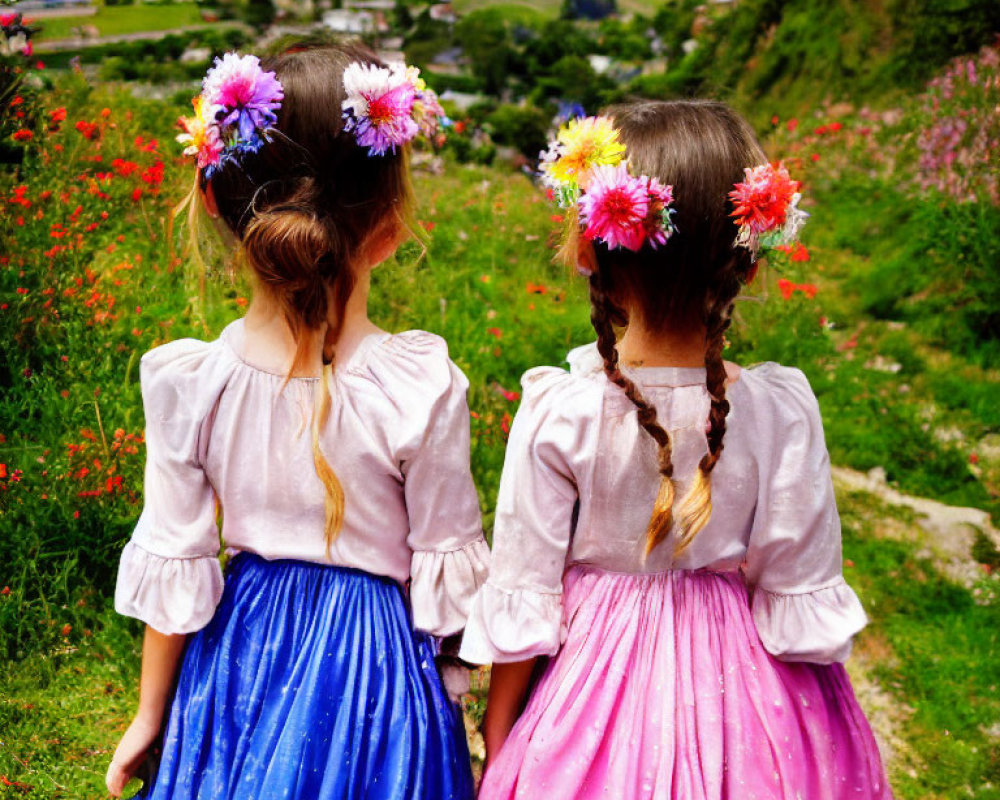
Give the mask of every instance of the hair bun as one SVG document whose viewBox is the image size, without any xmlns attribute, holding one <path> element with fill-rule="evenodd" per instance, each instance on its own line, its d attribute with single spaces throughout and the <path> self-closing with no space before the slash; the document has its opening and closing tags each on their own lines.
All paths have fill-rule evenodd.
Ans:
<svg viewBox="0 0 1000 800">
<path fill-rule="evenodd" d="M 327 281 L 337 269 L 338 258 L 329 250 L 334 240 L 324 223 L 305 205 L 279 204 L 257 214 L 248 225 L 244 233 L 243 246 L 248 262 L 261 281 L 283 304 L 287 312 L 295 311 L 307 328 L 317 328 L 325 322 L 327 310 Z"/>
</svg>

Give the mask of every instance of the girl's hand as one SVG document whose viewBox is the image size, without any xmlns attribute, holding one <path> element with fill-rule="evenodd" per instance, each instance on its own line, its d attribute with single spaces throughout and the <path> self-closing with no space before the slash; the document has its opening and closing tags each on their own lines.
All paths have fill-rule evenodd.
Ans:
<svg viewBox="0 0 1000 800">
<path fill-rule="evenodd" d="M 147 753 L 156 740 L 160 732 L 160 721 L 138 715 L 132 722 L 120 741 L 106 775 L 106 785 L 109 792 L 113 797 L 120 797 L 126 785 L 133 778 L 146 757 Z"/>
</svg>

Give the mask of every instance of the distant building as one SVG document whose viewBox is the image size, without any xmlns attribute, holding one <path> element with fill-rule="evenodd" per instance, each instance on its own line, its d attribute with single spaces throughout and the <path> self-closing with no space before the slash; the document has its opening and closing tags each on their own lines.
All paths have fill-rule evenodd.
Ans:
<svg viewBox="0 0 1000 800">
<path fill-rule="evenodd" d="M 333 9 L 325 12 L 322 17 L 322 24 L 327 28 L 336 33 L 359 35 L 374 33 L 376 28 L 374 15 L 367 11 L 358 11 L 350 9 Z"/>
</svg>

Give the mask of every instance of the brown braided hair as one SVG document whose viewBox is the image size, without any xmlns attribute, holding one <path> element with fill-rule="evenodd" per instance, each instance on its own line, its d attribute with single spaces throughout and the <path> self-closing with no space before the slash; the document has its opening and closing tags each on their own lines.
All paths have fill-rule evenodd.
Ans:
<svg viewBox="0 0 1000 800">
<path fill-rule="evenodd" d="M 736 297 L 752 273 L 753 259 L 748 250 L 732 246 L 738 231 L 729 215 L 728 191 L 743 178 L 743 170 L 767 161 L 748 123 L 725 104 L 709 101 L 678 101 L 630 103 L 608 110 L 625 145 L 633 174 L 648 175 L 674 187 L 677 232 L 658 250 L 647 246 L 637 252 L 621 249 L 609 250 L 602 242 L 594 243 L 594 268 L 590 278 L 591 318 L 607 378 L 622 389 L 638 410 L 638 422 L 657 444 L 660 484 L 647 531 L 646 550 L 647 555 L 667 537 L 676 520 L 675 556 L 686 548 L 712 515 L 710 476 L 721 455 L 730 405 L 726 397 L 726 370 L 722 352 Z M 701 459 L 691 487 L 675 513 L 671 434 L 658 422 L 654 406 L 646 400 L 638 386 L 620 371 L 615 329 L 626 327 L 635 320 L 655 331 L 705 329 L 706 387 L 711 403 L 706 433 L 707 452 Z M 578 237 L 570 236 L 561 254 L 575 264 L 581 259 Z"/>
<path fill-rule="evenodd" d="M 285 94 L 270 139 L 260 150 L 224 164 L 208 178 L 199 173 L 200 189 L 211 190 L 222 220 L 240 242 L 243 258 L 252 270 L 257 286 L 276 302 L 295 339 L 296 351 L 288 376 L 305 366 L 313 337 L 323 334 L 323 369 L 316 388 L 311 425 L 314 467 L 325 489 L 325 538 L 329 549 L 342 526 L 345 503 L 343 488 L 320 447 L 320 435 L 331 410 L 330 382 L 346 306 L 356 283 L 355 267 L 365 256 L 366 248 L 389 236 L 397 240 L 403 230 L 412 232 L 412 195 L 406 149 L 372 158 L 343 127 L 341 107 L 346 97 L 342 73 L 353 62 L 385 66 L 372 50 L 363 45 L 301 41 L 261 60 L 262 69 L 275 72 Z"/>
</svg>

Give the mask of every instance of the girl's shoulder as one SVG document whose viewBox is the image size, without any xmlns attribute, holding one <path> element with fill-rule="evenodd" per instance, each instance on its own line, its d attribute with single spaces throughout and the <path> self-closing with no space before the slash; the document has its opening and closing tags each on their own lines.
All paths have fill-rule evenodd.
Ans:
<svg viewBox="0 0 1000 800">
<path fill-rule="evenodd" d="M 781 365 L 774 362 L 766 362 L 742 369 L 736 385 L 743 394 L 737 395 L 731 391 L 734 409 L 738 406 L 743 417 L 750 417 L 750 424 L 757 435 L 762 436 L 769 430 L 787 448 L 824 440 L 822 419 L 818 402 L 807 377 L 800 369 Z"/>
<path fill-rule="evenodd" d="M 594 346 L 590 345 L 574 349 L 565 357 L 569 369 L 552 366 L 538 366 L 525 372 L 521 380 L 523 395 L 521 403 L 522 412 L 542 415 L 553 414 L 566 418 L 576 416 L 591 417 L 602 400 L 605 387 L 602 364 Z"/>
<path fill-rule="evenodd" d="M 376 334 L 371 337 L 371 344 L 361 358 L 354 358 L 347 371 L 352 375 L 376 384 L 385 394 L 409 406 L 425 401 L 433 403 L 445 396 L 455 392 L 464 393 L 468 387 L 468 381 L 462 370 L 451 359 L 447 342 L 441 336 L 422 330 L 409 330 L 394 334 Z"/>
<path fill-rule="evenodd" d="M 235 366 L 235 361 L 222 345 L 221 338 L 211 341 L 188 338 L 178 339 L 156 347 L 146 352 L 140 360 L 140 374 L 143 397 L 148 410 L 162 409 L 172 414 L 197 417 L 207 412 L 229 380 Z"/>
</svg>

